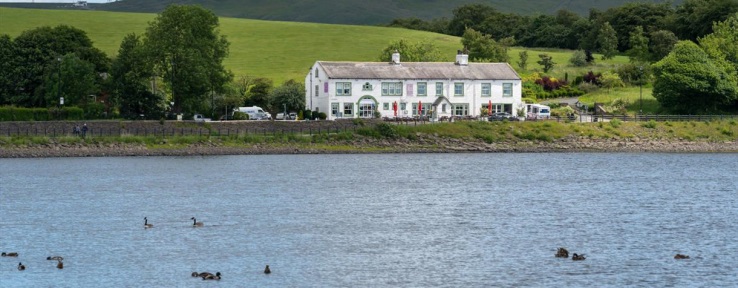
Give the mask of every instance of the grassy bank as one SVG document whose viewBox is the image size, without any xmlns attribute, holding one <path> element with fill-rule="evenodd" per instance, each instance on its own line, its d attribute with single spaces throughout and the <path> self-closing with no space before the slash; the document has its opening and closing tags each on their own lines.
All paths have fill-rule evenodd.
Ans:
<svg viewBox="0 0 738 288">
<path fill-rule="evenodd" d="M 364 149 L 386 149 L 372 144 L 381 141 L 385 143 L 401 143 L 405 145 L 424 145 L 437 148 L 440 142 L 481 142 L 489 144 L 502 143 L 508 144 L 523 143 L 554 143 L 560 141 L 575 141 L 585 139 L 601 141 L 680 141 L 725 142 L 738 140 L 738 123 L 734 120 L 691 122 L 625 122 L 614 120 L 610 122 L 584 123 L 573 122 L 569 123 L 548 121 L 542 122 L 466 122 L 442 123 L 414 126 L 407 126 L 382 123 L 375 125 L 358 127 L 355 132 L 326 133 L 314 135 L 294 133 L 264 135 L 260 134 L 189 136 L 126 136 L 88 137 L 84 139 L 77 137 L 0 137 L 0 147 L 6 148 L 33 147 L 56 145 L 69 146 L 92 146 L 105 147 L 118 144 L 144 146 L 150 149 L 183 149 L 193 145 L 203 144 L 230 148 L 249 147 L 256 145 L 273 148 L 308 147 L 340 151 L 349 151 L 363 148 L 360 152 L 368 152 Z M 430 138 L 436 139 L 429 142 Z"/>
</svg>

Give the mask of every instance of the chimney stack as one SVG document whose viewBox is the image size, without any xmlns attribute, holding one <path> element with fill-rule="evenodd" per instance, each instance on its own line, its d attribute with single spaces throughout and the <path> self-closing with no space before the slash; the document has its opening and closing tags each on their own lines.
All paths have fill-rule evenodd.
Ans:
<svg viewBox="0 0 738 288">
<path fill-rule="evenodd" d="M 392 58 L 391 63 L 395 65 L 399 65 L 400 63 L 400 54 L 398 50 L 395 50 L 392 54 Z"/>
<path fill-rule="evenodd" d="M 465 51 L 459 50 L 457 50 L 456 61 L 455 65 L 466 66 L 468 65 L 468 52 L 464 50 Z"/>
</svg>

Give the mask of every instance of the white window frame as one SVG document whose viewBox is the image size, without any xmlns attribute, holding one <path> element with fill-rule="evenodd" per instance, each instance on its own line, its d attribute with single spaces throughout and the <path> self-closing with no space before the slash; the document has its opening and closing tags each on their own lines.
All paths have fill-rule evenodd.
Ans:
<svg viewBox="0 0 738 288">
<path fill-rule="evenodd" d="M 331 105 L 331 114 L 335 117 L 337 117 L 338 116 L 340 103 L 338 102 L 332 102 Z"/>
<path fill-rule="evenodd" d="M 452 112 L 453 116 L 465 116 L 469 115 L 469 104 L 464 104 L 461 103 L 457 104 L 452 104 Z"/>
<path fill-rule="evenodd" d="M 443 82 L 436 82 L 435 85 L 436 95 L 439 96 L 443 96 Z"/>
<path fill-rule="evenodd" d="M 343 104 L 343 117 L 353 118 L 354 110 L 354 103 L 352 102 L 346 102 L 344 103 Z M 347 108 L 348 106 L 348 109 Z M 347 112 L 348 111 L 348 114 Z"/>
<path fill-rule="evenodd" d="M 427 82 L 418 82 L 417 85 L 417 96 L 427 96 Z"/>
<path fill-rule="evenodd" d="M 382 85 L 382 96 L 402 96 L 403 94 L 403 83 L 401 82 L 383 82 Z"/>
<path fill-rule="evenodd" d="M 512 97 L 513 95 L 513 83 L 504 83 L 502 84 L 503 90 L 503 97 Z"/>
<path fill-rule="evenodd" d="M 481 86 L 481 96 L 484 97 L 491 97 L 491 83 L 482 83 Z"/>
<path fill-rule="evenodd" d="M 336 82 L 335 85 L 335 90 L 336 96 L 351 96 L 351 82 Z"/>
<path fill-rule="evenodd" d="M 457 97 L 464 96 L 464 83 L 459 82 L 455 82 L 457 83 L 454 83 L 454 96 Z"/>
</svg>

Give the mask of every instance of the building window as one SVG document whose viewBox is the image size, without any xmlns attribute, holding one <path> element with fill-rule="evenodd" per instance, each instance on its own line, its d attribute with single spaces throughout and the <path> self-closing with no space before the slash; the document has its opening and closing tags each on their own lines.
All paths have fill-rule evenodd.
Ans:
<svg viewBox="0 0 738 288">
<path fill-rule="evenodd" d="M 513 93 L 512 88 L 512 83 L 503 83 L 503 97 L 512 97 Z"/>
<path fill-rule="evenodd" d="M 389 104 L 391 103 L 385 102 L 383 104 L 383 110 L 387 111 L 387 109 L 388 111 L 390 106 Z"/>
<path fill-rule="evenodd" d="M 420 82 L 418 83 L 417 84 L 417 95 L 420 96 L 427 96 L 427 83 L 425 82 Z"/>
<path fill-rule="evenodd" d="M 464 84 L 462 83 L 454 83 L 454 96 L 463 96 L 464 94 Z"/>
<path fill-rule="evenodd" d="M 441 112 L 444 113 L 448 112 L 447 111 L 447 104 L 442 104 Z"/>
<path fill-rule="evenodd" d="M 351 83 L 349 82 L 337 82 L 336 85 L 336 96 L 350 96 L 351 94 Z"/>
<path fill-rule="evenodd" d="M 403 111 L 405 111 L 406 114 L 406 103 L 400 103 L 400 109 L 398 110 Z"/>
<path fill-rule="evenodd" d="M 331 103 L 331 115 L 333 115 L 335 117 L 340 117 L 339 114 L 339 103 Z"/>
<path fill-rule="evenodd" d="M 368 82 L 367 82 L 362 86 L 362 90 L 365 91 L 371 91 L 373 90 L 373 86 Z"/>
<path fill-rule="evenodd" d="M 491 84 L 489 83 L 482 83 L 481 86 L 481 96 L 484 97 L 491 97 Z"/>
<path fill-rule="evenodd" d="M 317 68 L 315 68 L 315 72 L 314 75 L 315 73 L 315 78 L 319 78 L 319 69 Z"/>
<path fill-rule="evenodd" d="M 386 83 L 382 83 L 382 96 L 402 96 L 402 82 L 384 82 Z"/>
<path fill-rule="evenodd" d="M 319 85 L 315 85 L 315 97 L 318 97 L 319 95 L 319 87 L 320 87 Z"/>
<path fill-rule="evenodd" d="M 343 106 L 343 116 L 346 117 L 353 117 L 353 108 L 354 103 L 344 103 Z"/>
<path fill-rule="evenodd" d="M 468 109 L 469 109 L 469 105 L 467 104 L 453 104 L 452 107 L 454 116 L 467 116 L 469 112 Z"/>
<path fill-rule="evenodd" d="M 436 95 L 439 96 L 443 96 L 443 83 L 441 82 L 436 82 L 435 86 L 436 88 Z"/>
<path fill-rule="evenodd" d="M 421 117 L 423 115 L 428 115 L 430 111 L 432 108 L 432 104 L 430 103 L 421 103 L 421 105 L 420 109 L 421 109 L 420 113 Z M 412 103 L 412 110 L 413 110 L 411 114 L 414 116 L 418 116 L 418 103 Z"/>
</svg>

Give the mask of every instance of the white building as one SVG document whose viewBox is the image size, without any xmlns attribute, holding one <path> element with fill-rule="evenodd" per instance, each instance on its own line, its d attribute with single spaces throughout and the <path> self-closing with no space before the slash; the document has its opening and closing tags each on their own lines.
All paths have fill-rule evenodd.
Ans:
<svg viewBox="0 0 738 288">
<path fill-rule="evenodd" d="M 439 62 L 416 62 L 400 63 L 400 53 L 394 52 L 390 63 L 374 62 L 337 62 L 317 61 L 312 67 L 305 79 L 307 109 L 326 113 L 329 120 L 345 118 L 372 118 L 378 112 L 381 117 L 414 117 L 418 114 L 436 119 L 448 117 L 480 116 L 482 108 L 488 108 L 491 102 L 494 112 L 508 112 L 515 116 L 518 109 L 525 109 L 521 100 L 522 86 L 520 77 L 508 63 L 468 63 L 468 55 L 458 52 L 455 63 Z"/>
</svg>

